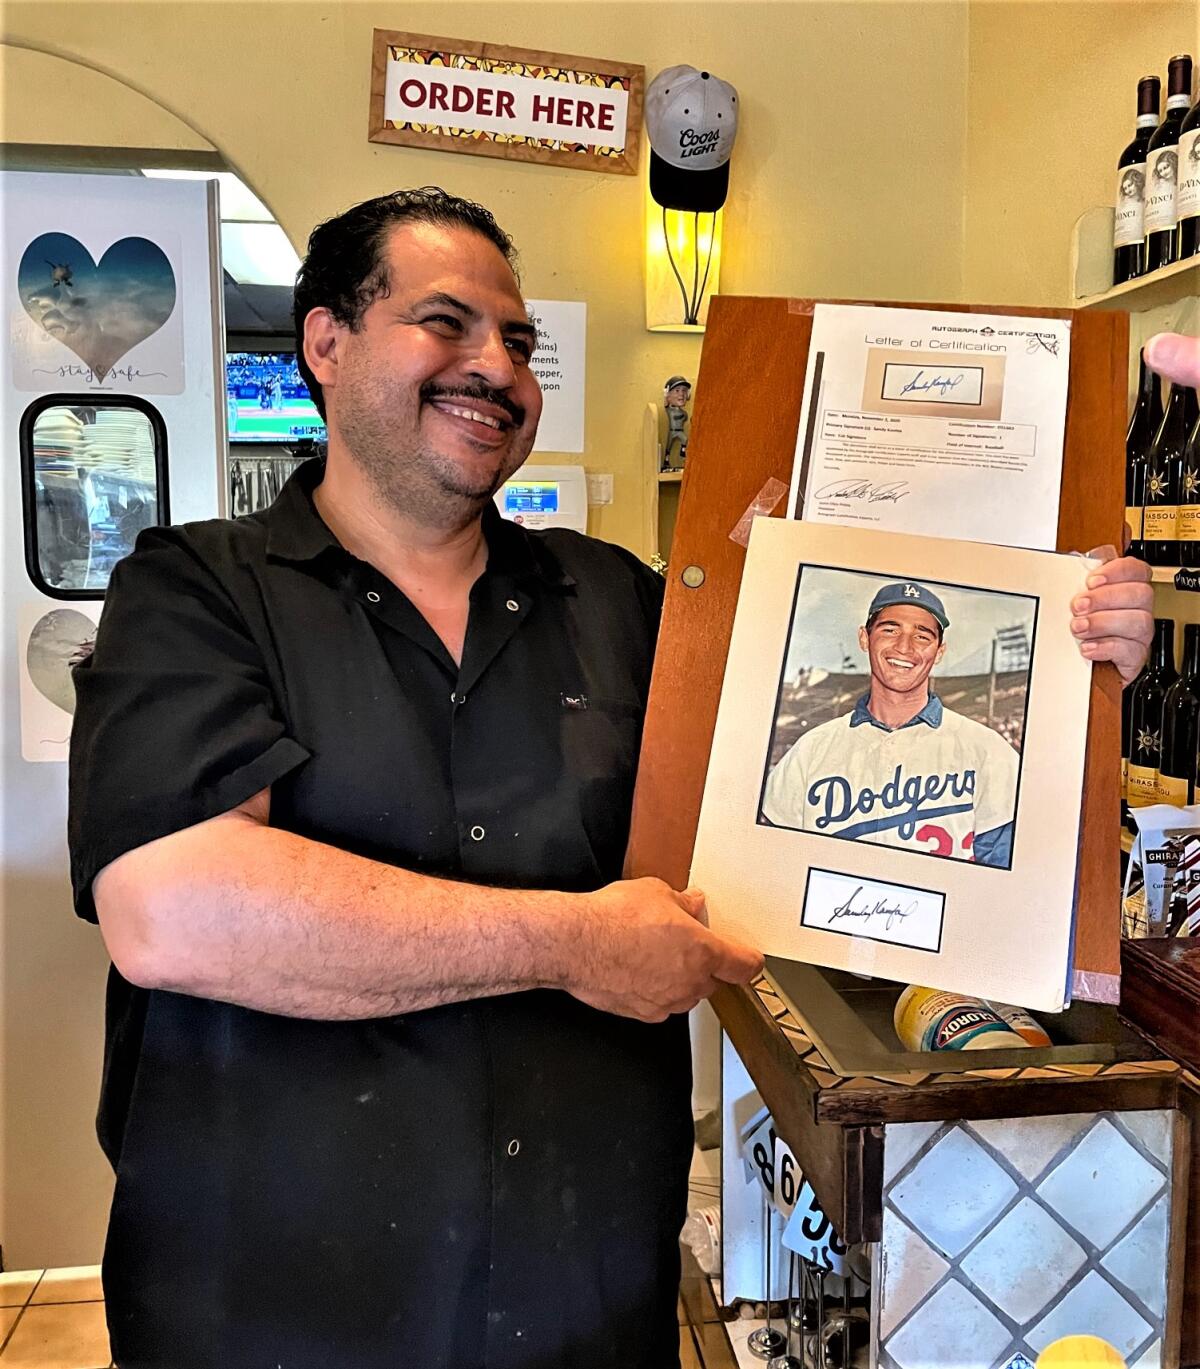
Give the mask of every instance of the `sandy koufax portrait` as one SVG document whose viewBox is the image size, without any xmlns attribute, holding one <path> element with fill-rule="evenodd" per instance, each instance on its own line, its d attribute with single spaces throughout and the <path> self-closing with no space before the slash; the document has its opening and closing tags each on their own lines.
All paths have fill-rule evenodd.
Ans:
<svg viewBox="0 0 1200 1369">
<path fill-rule="evenodd" d="M 1010 869 L 1038 600 L 1025 595 L 808 565 L 800 568 L 761 795 L 759 824 L 887 846 Z"/>
</svg>

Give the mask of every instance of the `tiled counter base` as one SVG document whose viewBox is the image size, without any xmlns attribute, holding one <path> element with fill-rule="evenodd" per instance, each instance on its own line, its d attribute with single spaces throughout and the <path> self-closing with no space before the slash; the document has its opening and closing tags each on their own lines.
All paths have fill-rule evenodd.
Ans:
<svg viewBox="0 0 1200 1369">
<path fill-rule="evenodd" d="M 914 1369 L 918 1364 L 1023 1366 L 1064 1335 L 1091 1333 L 1111 1343 L 1136 1369 L 1156 1369 L 1171 1362 L 1164 1354 L 1168 1312 L 1168 1266 L 1174 1198 L 1172 1177 L 1176 1113 L 1162 1110 L 1130 1113 L 1074 1114 L 954 1123 L 901 1123 L 885 1127 L 883 1232 L 875 1258 L 876 1312 L 882 1369 Z"/>
<path fill-rule="evenodd" d="M 1189 1119 L 1179 1110 L 1182 1070 L 1147 1045 L 1137 1059 L 998 1069 L 980 1067 L 952 1073 L 837 1074 L 803 1025 L 765 979 L 734 1003 L 723 1004 L 722 1024 L 828 1215 L 851 1242 L 874 1243 L 872 1364 L 890 1369 L 1029 1369 L 1045 1346 L 1066 1335 L 1101 1335 L 1136 1369 L 1171 1369 L 1179 1363 L 1180 1316 L 1185 1295 L 1183 1245 L 1188 1191 Z"/>
</svg>

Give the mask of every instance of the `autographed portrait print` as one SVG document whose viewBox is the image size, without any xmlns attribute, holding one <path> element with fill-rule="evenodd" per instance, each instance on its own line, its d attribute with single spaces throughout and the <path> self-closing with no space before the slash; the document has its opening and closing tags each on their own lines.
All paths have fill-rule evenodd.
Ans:
<svg viewBox="0 0 1200 1369">
<path fill-rule="evenodd" d="M 944 583 L 805 565 L 799 572 L 757 818 L 759 824 L 868 843 L 1008 869 L 1011 863 L 1037 608 L 1035 597 Z"/>
</svg>

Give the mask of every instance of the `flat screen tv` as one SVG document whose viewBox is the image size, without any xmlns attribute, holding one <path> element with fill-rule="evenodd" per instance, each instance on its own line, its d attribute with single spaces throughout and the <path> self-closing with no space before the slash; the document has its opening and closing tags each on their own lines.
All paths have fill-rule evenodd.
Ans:
<svg viewBox="0 0 1200 1369">
<path fill-rule="evenodd" d="M 263 352 L 238 351 L 226 353 L 226 384 L 229 439 L 231 443 L 270 443 L 288 445 L 302 440 L 325 441 L 326 428 L 299 373 L 294 352 L 281 351 Z"/>
</svg>

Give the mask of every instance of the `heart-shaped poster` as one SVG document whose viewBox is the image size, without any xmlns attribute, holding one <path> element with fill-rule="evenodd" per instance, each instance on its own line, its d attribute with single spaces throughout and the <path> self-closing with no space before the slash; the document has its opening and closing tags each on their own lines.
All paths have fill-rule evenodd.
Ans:
<svg viewBox="0 0 1200 1369">
<path fill-rule="evenodd" d="M 30 679 L 39 693 L 67 713 L 73 714 L 75 706 L 74 686 L 71 674 L 71 669 L 89 654 L 96 635 L 96 624 L 77 610 L 57 609 L 48 612 L 39 619 L 30 635 L 26 651 L 26 663 Z"/>
<path fill-rule="evenodd" d="M 102 380 L 127 352 L 163 327 L 176 305 L 176 277 L 166 254 L 154 243 L 142 237 L 126 237 L 110 245 L 97 264 L 88 250 L 72 235 L 52 231 L 31 240 L 18 266 L 18 294 L 27 313 L 45 332 L 69 348 Z"/>
</svg>

